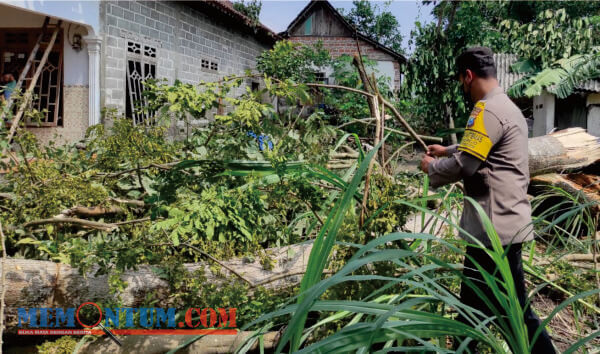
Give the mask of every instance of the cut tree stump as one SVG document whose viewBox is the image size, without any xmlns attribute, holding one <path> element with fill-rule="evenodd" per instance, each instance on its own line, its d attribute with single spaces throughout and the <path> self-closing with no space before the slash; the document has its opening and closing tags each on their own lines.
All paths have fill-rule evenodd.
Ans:
<svg viewBox="0 0 600 354">
<path fill-rule="evenodd" d="M 8 332 L 14 332 L 17 321 L 17 309 L 34 307 L 59 308 L 77 307 L 82 303 L 90 301 L 114 300 L 116 295 L 121 295 L 121 307 L 136 307 L 144 302 L 146 294 L 152 293 L 159 304 L 166 304 L 169 298 L 169 283 L 158 276 L 151 266 L 140 266 L 135 270 L 125 271 L 121 278 L 128 284 L 120 294 L 113 294 L 109 288 L 107 275 L 94 275 L 96 270 L 89 272 L 85 277 L 79 274 L 79 270 L 68 265 L 45 261 L 9 258 L 6 262 L 6 308 L 5 313 Z M 247 281 L 251 282 L 250 287 L 262 286 L 269 289 L 279 289 L 299 284 L 308 262 L 308 258 L 312 248 L 312 243 L 304 243 L 284 247 L 267 249 L 267 253 L 274 262 L 273 270 L 265 270 L 258 259 L 250 261 L 246 259 L 237 258 L 226 261 L 219 261 L 224 265 L 219 267 L 218 274 L 214 274 L 209 267 L 214 262 L 210 261 L 183 265 L 190 273 L 203 268 L 208 282 L 213 284 L 236 279 L 236 275 L 232 274 L 227 268 L 232 269 Z"/>
<path fill-rule="evenodd" d="M 558 187 L 573 195 L 580 193 L 583 199 L 582 202 L 587 203 L 595 203 L 594 210 L 599 211 L 600 201 L 600 177 L 595 175 L 589 175 L 581 173 L 575 173 L 563 175 L 555 173 L 551 173 L 533 177 L 530 184 L 534 189 L 540 186 L 551 186 Z"/>
<path fill-rule="evenodd" d="M 570 128 L 546 135 L 529 139 L 529 168 L 531 176 L 554 172 L 558 172 L 586 167 L 600 160 L 600 138 L 591 135 L 581 128 Z"/>
</svg>

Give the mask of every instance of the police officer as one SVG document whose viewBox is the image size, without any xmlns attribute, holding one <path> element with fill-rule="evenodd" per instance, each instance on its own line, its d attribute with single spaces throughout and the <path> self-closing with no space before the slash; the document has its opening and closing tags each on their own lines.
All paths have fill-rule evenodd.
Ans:
<svg viewBox="0 0 600 354">
<path fill-rule="evenodd" d="M 511 101 L 498 84 L 492 50 L 485 47 L 474 47 L 466 50 L 456 60 L 458 75 L 467 102 L 476 102 L 470 115 L 461 144 L 452 146 L 430 145 L 421 162 L 421 169 L 429 175 L 431 187 L 436 187 L 463 180 L 466 195 L 474 199 L 489 216 L 506 251 L 519 300 L 524 309 L 525 322 L 530 339 L 541 324 L 539 319 L 528 305 L 521 258 L 521 244 L 534 238 L 531 220 L 531 208 L 526 194 L 529 181 L 528 156 L 528 133 L 526 121 L 519 108 Z M 474 206 L 466 200 L 460 222 L 462 237 L 473 244 L 473 236 L 487 247 L 491 247 L 491 243 Z M 462 284 L 460 297 L 463 303 L 480 310 L 491 317 L 492 313 L 469 286 Z M 466 253 L 482 267 L 493 275 L 496 265 L 483 249 L 468 246 Z M 465 257 L 464 272 L 486 295 L 491 293 L 480 273 L 469 258 Z M 544 329 L 533 346 L 533 353 L 555 353 L 554 348 L 547 333 Z M 470 349 L 474 349 L 477 343 L 471 342 Z M 496 301 L 496 308 L 502 309 Z M 448 157 L 442 160 L 435 157 Z"/>
</svg>

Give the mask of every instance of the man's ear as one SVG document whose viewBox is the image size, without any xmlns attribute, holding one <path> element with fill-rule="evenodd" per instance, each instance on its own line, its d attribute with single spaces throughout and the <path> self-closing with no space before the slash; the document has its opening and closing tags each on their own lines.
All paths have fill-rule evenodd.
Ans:
<svg viewBox="0 0 600 354">
<path fill-rule="evenodd" d="M 468 85 L 470 85 L 473 80 L 474 76 L 474 74 L 470 69 L 466 69 L 464 76 L 464 82 Z"/>
</svg>

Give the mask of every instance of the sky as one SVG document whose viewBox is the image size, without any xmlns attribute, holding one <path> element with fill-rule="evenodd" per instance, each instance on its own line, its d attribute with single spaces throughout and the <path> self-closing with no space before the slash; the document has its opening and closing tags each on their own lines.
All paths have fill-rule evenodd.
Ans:
<svg viewBox="0 0 600 354">
<path fill-rule="evenodd" d="M 280 32 L 285 30 L 289 24 L 309 2 L 308 0 L 301 1 L 293 0 L 286 1 L 282 0 L 262 0 L 262 10 L 260 15 L 260 19 L 262 23 L 276 32 Z M 400 29 L 403 35 L 404 48 L 411 52 L 410 48 L 408 48 L 408 40 L 410 37 L 410 33 L 414 28 L 415 20 L 425 24 L 434 20 L 431 14 L 431 6 L 422 5 L 420 1 L 411 0 L 391 1 L 388 8 L 396 17 L 400 24 Z M 345 8 L 348 12 L 353 6 L 352 1 L 330 1 L 335 8 Z M 372 1 L 382 7 L 385 5 L 385 1 Z"/>
</svg>

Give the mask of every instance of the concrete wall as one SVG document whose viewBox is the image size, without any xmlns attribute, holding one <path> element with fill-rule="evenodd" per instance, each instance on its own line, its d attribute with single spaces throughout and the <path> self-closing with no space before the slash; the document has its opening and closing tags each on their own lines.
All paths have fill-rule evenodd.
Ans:
<svg viewBox="0 0 600 354">
<path fill-rule="evenodd" d="M 533 102 L 533 131 L 532 133 L 534 137 L 537 136 L 545 135 L 555 127 L 555 96 L 545 92 L 542 95 L 534 97 Z"/>
<path fill-rule="evenodd" d="M 600 137 L 600 93 L 592 93 L 587 96 L 586 105 L 587 103 L 587 128 L 589 133 L 595 136 Z"/>
<path fill-rule="evenodd" d="M 397 60 L 390 55 L 376 48 L 371 44 L 361 40 L 360 43 L 362 54 L 372 60 L 377 61 L 377 69 L 380 76 L 383 75 L 389 77 L 392 88 L 399 88 L 401 75 L 400 66 Z M 298 42 L 308 45 L 313 45 L 320 41 L 323 43 L 324 49 L 328 50 L 332 58 L 336 58 L 342 55 L 353 55 L 357 52 L 356 41 L 353 37 L 331 37 L 309 36 L 297 36 L 295 37 L 289 37 L 290 41 Z"/>
<path fill-rule="evenodd" d="M 121 112 L 125 111 L 127 43 L 129 39 L 157 47 L 157 76 L 172 82 L 176 79 L 190 83 L 197 83 L 201 81 L 215 81 L 226 75 L 243 74 L 245 70 L 255 68 L 257 56 L 270 46 L 258 42 L 254 37 L 238 31 L 230 26 L 226 26 L 198 11 L 191 8 L 184 3 L 144 1 L 106 1 L 101 3 L 104 39 L 102 51 L 103 71 L 101 75 L 103 79 L 101 100 L 104 106 L 115 107 Z M 218 71 L 205 70 L 201 68 L 201 59 L 218 62 Z"/>
</svg>

